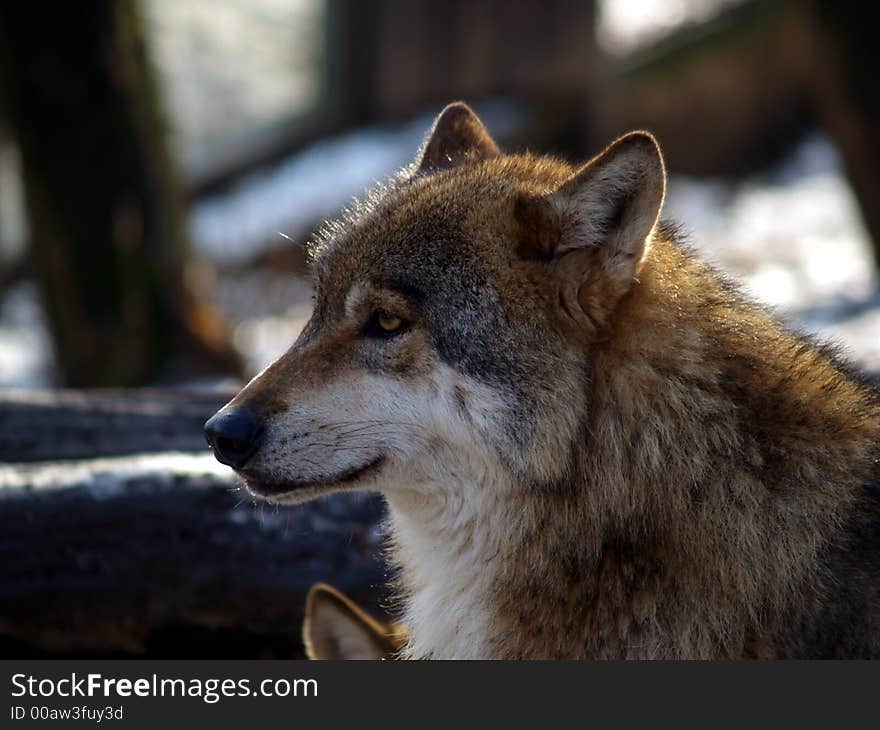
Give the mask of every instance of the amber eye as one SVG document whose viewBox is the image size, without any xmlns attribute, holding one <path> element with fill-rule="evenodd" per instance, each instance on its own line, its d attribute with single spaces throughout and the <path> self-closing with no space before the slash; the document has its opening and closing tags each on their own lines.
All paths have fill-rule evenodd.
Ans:
<svg viewBox="0 0 880 730">
<path fill-rule="evenodd" d="M 379 312 L 377 315 L 377 323 L 382 330 L 389 333 L 396 331 L 402 326 L 402 321 L 399 317 L 383 312 Z"/>
<path fill-rule="evenodd" d="M 382 310 L 377 310 L 370 319 L 365 329 L 365 334 L 374 337 L 388 337 L 396 335 L 404 330 L 406 324 L 402 318 Z"/>
</svg>

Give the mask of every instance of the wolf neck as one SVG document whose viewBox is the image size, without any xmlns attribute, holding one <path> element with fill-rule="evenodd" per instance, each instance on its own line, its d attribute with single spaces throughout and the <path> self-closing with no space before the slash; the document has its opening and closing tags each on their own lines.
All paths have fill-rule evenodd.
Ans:
<svg viewBox="0 0 880 730">
<path fill-rule="evenodd" d="M 585 442 L 576 446 L 570 478 L 542 490 L 509 484 L 463 484 L 439 497 L 390 500 L 402 582 L 408 598 L 407 618 L 414 657 L 731 657 L 783 653 L 785 626 L 797 621 L 796 605 L 825 599 L 820 557 L 870 476 L 880 430 L 880 415 L 859 387 L 840 373 L 824 354 L 787 334 L 764 313 L 732 296 L 714 277 L 671 244 L 660 243 L 637 293 L 621 306 L 619 330 L 595 354 Z M 856 424 L 847 413 L 866 414 Z"/>
<path fill-rule="evenodd" d="M 442 658 L 474 659 L 492 656 L 489 644 L 494 618 L 492 597 L 497 576 L 504 570 L 508 526 L 502 525 L 509 503 L 500 495 L 509 494 L 509 485 L 487 479 L 480 482 L 443 483 L 432 496 L 424 492 L 387 496 L 393 527 L 393 559 L 400 571 L 399 581 L 406 607 L 405 620 L 410 639 L 406 654 L 411 658 Z"/>
</svg>

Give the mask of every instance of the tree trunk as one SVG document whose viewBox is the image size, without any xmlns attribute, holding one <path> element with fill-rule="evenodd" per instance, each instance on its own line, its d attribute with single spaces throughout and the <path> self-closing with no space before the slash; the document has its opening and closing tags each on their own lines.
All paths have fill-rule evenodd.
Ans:
<svg viewBox="0 0 880 730">
<path fill-rule="evenodd" d="M 179 451 L 208 452 L 202 429 L 204 422 L 235 395 L 235 390 L 192 391 L 177 389 L 144 389 L 120 391 L 64 391 L 0 390 L 0 462 L 28 463 L 64 459 L 87 459 L 128 454 Z"/>
<path fill-rule="evenodd" d="M 800 12 L 801 29 L 805 34 L 807 52 L 803 57 L 803 80 L 821 122 L 838 146 L 848 178 L 857 199 L 865 227 L 871 238 L 876 263 L 880 266 L 880 145 L 877 138 L 880 133 L 880 96 L 878 92 L 877 71 L 880 55 L 875 28 L 876 9 L 872 4 L 852 1 L 831 3 L 825 0 L 794 5 Z"/>
<path fill-rule="evenodd" d="M 20 148 L 29 221 L 29 254 L 49 322 L 61 378 L 69 385 L 107 386 L 146 383 L 167 374 L 189 354 L 212 370 L 234 370 L 236 363 L 224 346 L 223 327 L 195 311 L 182 282 L 185 239 L 177 187 L 167 151 L 155 85 L 135 2 L 131 0 L 90 0 L 86 2 L 46 4 L 12 0 L 0 4 L 0 65 L 12 131 Z"/>
</svg>

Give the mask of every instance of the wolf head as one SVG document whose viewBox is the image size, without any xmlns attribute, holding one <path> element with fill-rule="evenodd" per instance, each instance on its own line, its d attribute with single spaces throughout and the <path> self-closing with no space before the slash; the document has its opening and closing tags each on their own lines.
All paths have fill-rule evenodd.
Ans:
<svg viewBox="0 0 880 730">
<path fill-rule="evenodd" d="M 539 488 L 563 476 L 576 441 L 585 438 L 592 345 L 607 333 L 619 304 L 636 284 L 664 198 L 665 172 L 659 148 L 651 135 L 637 131 L 621 138 L 579 169 L 552 158 L 501 154 L 482 123 L 465 104 L 451 104 L 439 115 L 415 163 L 323 230 L 312 246 L 315 298 L 313 315 L 290 350 L 262 372 L 206 424 L 206 433 L 218 459 L 236 469 L 254 493 L 284 502 L 300 502 L 331 491 L 358 489 L 417 495 L 492 483 L 494 488 Z"/>
</svg>

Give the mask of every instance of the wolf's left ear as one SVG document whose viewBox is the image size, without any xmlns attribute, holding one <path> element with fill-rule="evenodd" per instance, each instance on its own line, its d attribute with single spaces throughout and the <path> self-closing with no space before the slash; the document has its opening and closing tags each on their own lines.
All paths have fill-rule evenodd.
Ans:
<svg viewBox="0 0 880 730">
<path fill-rule="evenodd" d="M 595 328 L 600 328 L 624 295 L 633 287 L 659 217 L 665 193 L 666 176 L 661 152 L 653 136 L 646 132 L 633 132 L 620 138 L 574 174 L 559 190 L 544 196 L 519 198 L 515 212 L 523 230 L 520 252 L 524 257 L 549 261 L 559 276 L 568 314 Z"/>
<path fill-rule="evenodd" d="M 467 161 L 475 161 L 498 156 L 500 151 L 487 130 L 475 113 L 463 102 L 449 104 L 438 116 L 419 155 L 416 167 L 417 172 L 449 168 Z"/>
</svg>

